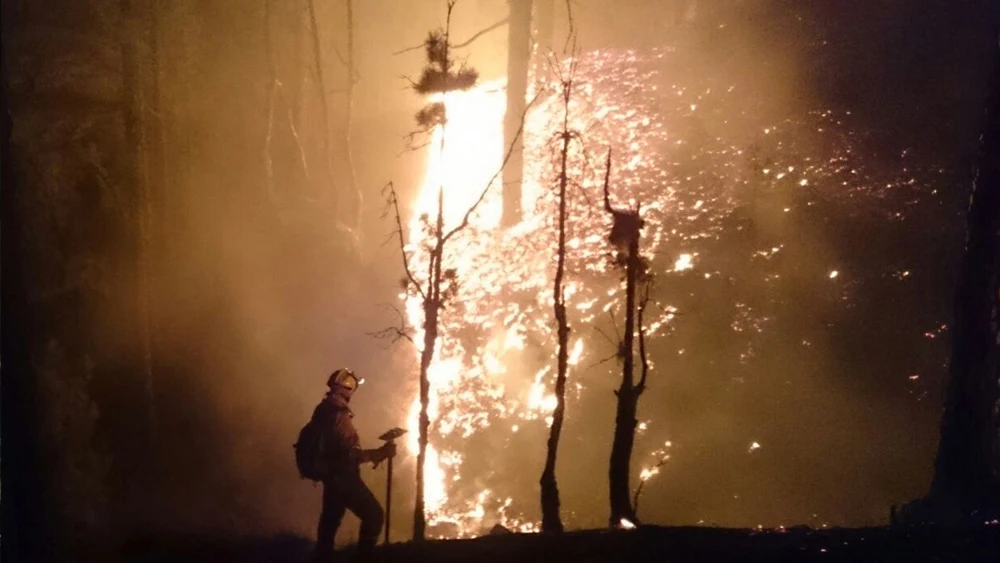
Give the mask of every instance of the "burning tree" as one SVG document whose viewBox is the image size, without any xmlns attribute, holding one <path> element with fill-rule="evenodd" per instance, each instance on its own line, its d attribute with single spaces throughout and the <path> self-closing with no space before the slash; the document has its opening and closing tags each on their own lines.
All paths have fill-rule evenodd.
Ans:
<svg viewBox="0 0 1000 563">
<path fill-rule="evenodd" d="M 483 201 L 510 158 L 512 149 L 508 149 L 500 166 L 479 195 L 465 211 L 456 225 L 446 226 L 445 193 L 444 178 L 437 187 L 436 200 L 432 213 L 420 215 L 421 250 L 426 260 L 426 271 L 419 275 L 408 258 L 397 194 L 392 183 L 387 185 L 385 193 L 390 210 L 394 213 L 405 275 L 403 282 L 408 293 L 419 298 L 423 320 L 422 346 L 420 350 L 418 444 L 413 540 L 424 540 L 426 529 L 425 498 L 425 470 L 430 422 L 428 411 L 430 400 L 430 372 L 440 334 L 440 315 L 447 302 L 458 290 L 458 268 L 445 266 L 447 243 L 469 225 L 471 216 Z M 441 133 L 438 149 L 443 161 L 446 140 L 447 114 L 443 96 L 450 92 L 470 90 L 477 85 L 478 71 L 454 59 L 451 52 L 453 47 L 449 40 L 451 15 L 455 4 L 453 0 L 448 2 L 445 28 L 430 33 L 424 42 L 426 64 L 419 80 L 411 85 L 418 94 L 435 97 L 414 116 L 420 129 L 412 135 L 429 134 L 437 130 Z M 524 115 L 511 145 L 516 145 L 522 133 Z M 389 331 L 408 338 L 409 330 L 405 327 Z"/>
<path fill-rule="evenodd" d="M 645 336 L 642 326 L 644 312 L 648 303 L 651 280 L 646 260 L 639 253 L 640 234 L 644 223 L 640 216 L 640 204 L 634 208 L 616 209 L 611 206 L 609 191 L 611 164 L 611 149 L 608 150 L 603 192 L 605 211 L 612 216 L 613 221 L 608 240 L 612 247 L 615 267 L 624 271 L 626 287 L 625 298 L 625 326 L 617 354 L 623 365 L 621 386 L 616 390 L 617 402 L 615 426 L 609 469 L 610 512 L 610 523 L 612 527 L 634 525 L 637 521 L 629 486 L 630 461 L 637 422 L 636 417 L 638 399 L 645 390 L 648 367 L 645 345 Z M 634 384 L 634 357 L 635 335 L 637 328 L 641 373 L 638 384 Z M 641 292 L 640 301 L 636 303 L 637 292 Z"/>
<path fill-rule="evenodd" d="M 421 286 L 410 269 L 403 249 L 404 264 L 409 288 L 417 291 L 422 299 L 424 337 L 420 361 L 419 388 L 420 407 L 419 420 L 419 449 L 416 474 L 416 497 L 414 513 L 413 540 L 424 540 L 426 524 L 424 509 L 424 471 L 429 423 L 428 410 L 430 384 L 428 374 L 434 355 L 438 334 L 438 316 L 448 296 L 455 290 L 456 270 L 444 268 L 442 263 L 446 241 L 467 224 L 467 220 L 445 233 L 444 220 L 444 183 L 438 187 L 436 213 L 432 223 L 429 217 L 421 217 L 429 236 L 425 239 L 430 247 L 426 282 Z M 427 64 L 418 82 L 412 88 L 421 95 L 440 94 L 456 90 L 468 90 L 474 86 L 479 74 L 473 69 L 463 65 L 456 68 L 451 56 L 449 43 L 450 21 L 455 1 L 448 1 L 445 29 L 431 32 L 425 41 Z M 416 115 L 417 124 L 426 132 L 438 127 L 442 129 L 439 150 L 443 156 L 445 148 L 446 111 L 443 100 L 426 105 Z M 403 243 L 402 227 L 399 221 L 398 200 L 392 190 L 389 194 L 396 213 L 401 247 Z"/>
</svg>

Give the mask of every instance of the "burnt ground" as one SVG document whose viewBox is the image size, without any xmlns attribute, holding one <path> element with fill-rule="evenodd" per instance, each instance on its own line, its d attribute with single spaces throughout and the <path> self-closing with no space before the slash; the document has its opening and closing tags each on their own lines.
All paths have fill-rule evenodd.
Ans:
<svg viewBox="0 0 1000 563">
<path fill-rule="evenodd" d="M 685 563 L 762 562 L 774 563 L 795 562 L 929 562 L 1000 563 L 1000 526 L 992 525 L 973 529 L 937 528 L 890 529 L 880 528 L 815 530 L 804 528 L 775 531 L 712 528 L 647 526 L 634 530 L 603 530 L 570 532 L 560 536 L 509 534 L 462 540 L 445 540 L 397 544 L 378 548 L 375 561 L 408 562 L 452 562 L 495 563 L 528 562 L 556 563 L 563 562 L 584 563 L 608 561 Z M 232 538 L 207 541 L 192 538 L 136 542 L 127 549 L 125 560 L 130 563 L 305 563 L 311 560 L 312 543 L 307 539 L 291 535 L 267 539 Z"/>
</svg>

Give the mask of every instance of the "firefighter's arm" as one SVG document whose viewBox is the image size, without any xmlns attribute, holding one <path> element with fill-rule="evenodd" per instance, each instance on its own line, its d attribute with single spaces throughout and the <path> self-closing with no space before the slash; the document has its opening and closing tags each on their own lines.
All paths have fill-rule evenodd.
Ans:
<svg viewBox="0 0 1000 563">
<path fill-rule="evenodd" d="M 357 433 L 349 415 L 339 415 L 335 422 L 335 433 L 339 443 L 346 449 L 347 457 L 351 463 L 360 464 L 372 462 L 377 463 L 395 455 L 395 445 L 388 443 L 379 448 L 373 449 L 364 449 L 360 447 Z"/>
<path fill-rule="evenodd" d="M 396 445 L 388 441 L 380 447 L 375 449 L 360 449 L 356 450 L 357 453 L 356 458 L 359 464 L 364 463 L 371 462 L 376 464 L 396 455 Z"/>
</svg>

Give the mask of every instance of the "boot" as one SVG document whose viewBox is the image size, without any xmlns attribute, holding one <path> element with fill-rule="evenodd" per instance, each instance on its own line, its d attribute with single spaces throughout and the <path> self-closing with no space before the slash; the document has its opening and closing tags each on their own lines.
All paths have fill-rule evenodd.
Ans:
<svg viewBox="0 0 1000 563">
<path fill-rule="evenodd" d="M 332 546 L 324 548 L 324 547 L 317 546 L 314 552 L 313 559 L 313 563 L 335 563 L 339 560 L 334 549 Z"/>
<path fill-rule="evenodd" d="M 354 561 L 357 563 L 372 563 L 374 560 L 374 549 L 376 541 L 375 539 L 361 539 L 357 545 L 356 554 Z"/>
</svg>

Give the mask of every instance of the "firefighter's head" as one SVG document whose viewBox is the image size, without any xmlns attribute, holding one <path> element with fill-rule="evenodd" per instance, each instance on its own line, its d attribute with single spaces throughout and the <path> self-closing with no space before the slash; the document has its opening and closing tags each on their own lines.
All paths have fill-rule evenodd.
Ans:
<svg viewBox="0 0 1000 563">
<path fill-rule="evenodd" d="M 331 391 L 346 398 L 350 398 L 353 393 L 361 382 L 351 369 L 343 368 L 334 371 L 329 378 L 327 384 Z"/>
</svg>

